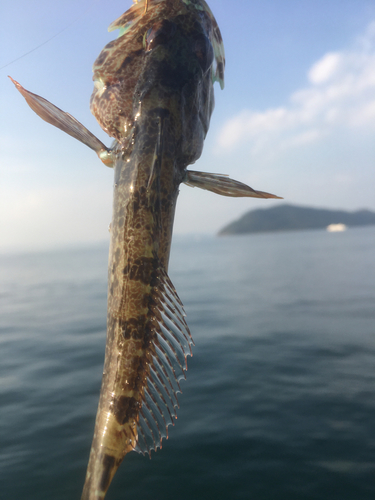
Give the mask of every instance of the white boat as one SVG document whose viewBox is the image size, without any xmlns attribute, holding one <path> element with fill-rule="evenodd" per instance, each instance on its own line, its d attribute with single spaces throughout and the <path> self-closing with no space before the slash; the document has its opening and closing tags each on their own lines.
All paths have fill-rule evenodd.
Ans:
<svg viewBox="0 0 375 500">
<path fill-rule="evenodd" d="M 341 232 L 346 231 L 347 227 L 346 225 L 342 223 L 337 223 L 339 224 L 331 224 L 327 226 L 326 230 L 329 232 Z"/>
</svg>

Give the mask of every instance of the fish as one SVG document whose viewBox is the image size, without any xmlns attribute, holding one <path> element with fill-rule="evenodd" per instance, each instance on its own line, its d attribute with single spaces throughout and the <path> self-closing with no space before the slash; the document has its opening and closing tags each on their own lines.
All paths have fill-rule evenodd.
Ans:
<svg viewBox="0 0 375 500">
<path fill-rule="evenodd" d="M 125 455 L 133 450 L 145 454 L 162 447 L 162 440 L 168 437 L 168 426 L 177 418 L 178 400 L 181 379 L 186 378 L 187 356 L 192 355 L 193 342 L 183 305 L 168 275 L 168 267 L 177 197 L 181 183 L 231 197 L 279 198 L 275 195 L 254 189 L 225 175 L 187 170 L 200 157 L 214 107 L 214 82 L 224 87 L 225 57 L 221 33 L 211 9 L 204 0 L 139 0 L 110 26 L 109 30 L 119 29 L 119 36 L 104 47 L 93 66 L 94 89 L 90 103 L 91 110 L 100 125 L 115 142 L 109 148 L 72 116 L 38 95 L 31 93 L 10 77 L 31 108 L 44 120 L 62 130 L 92 149 L 106 166 L 114 170 L 113 214 L 111 223 L 108 274 L 107 336 L 102 382 L 93 438 L 81 500 L 99 500 L 105 497 L 112 480 Z"/>
</svg>

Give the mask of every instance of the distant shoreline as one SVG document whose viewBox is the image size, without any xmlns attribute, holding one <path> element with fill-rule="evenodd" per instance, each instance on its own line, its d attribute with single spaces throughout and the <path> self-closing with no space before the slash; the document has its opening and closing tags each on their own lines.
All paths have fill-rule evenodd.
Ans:
<svg viewBox="0 0 375 500">
<path fill-rule="evenodd" d="M 258 209 L 247 212 L 239 219 L 230 223 L 221 229 L 217 234 L 220 236 L 272 232 L 305 230 L 316 229 L 325 229 L 329 226 L 336 225 L 342 225 L 349 228 L 354 227 L 371 225 L 375 225 L 375 212 L 365 209 L 352 212 L 341 210 L 322 209 L 285 204 L 267 209 Z"/>
</svg>

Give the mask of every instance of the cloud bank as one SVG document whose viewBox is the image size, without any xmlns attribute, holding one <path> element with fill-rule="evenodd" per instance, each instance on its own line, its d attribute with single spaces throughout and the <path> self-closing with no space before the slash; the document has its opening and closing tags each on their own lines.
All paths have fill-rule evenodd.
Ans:
<svg viewBox="0 0 375 500">
<path fill-rule="evenodd" d="M 253 154 L 262 153 L 272 147 L 273 150 L 283 150 L 306 144 L 312 144 L 340 129 L 375 131 L 375 21 L 372 21 L 363 35 L 358 38 L 352 46 L 345 50 L 327 53 L 310 68 L 307 74 L 308 86 L 293 93 L 285 106 L 267 109 L 263 111 L 244 110 L 226 122 L 218 136 L 218 146 L 221 151 L 230 151 L 242 144 L 248 144 Z"/>
</svg>

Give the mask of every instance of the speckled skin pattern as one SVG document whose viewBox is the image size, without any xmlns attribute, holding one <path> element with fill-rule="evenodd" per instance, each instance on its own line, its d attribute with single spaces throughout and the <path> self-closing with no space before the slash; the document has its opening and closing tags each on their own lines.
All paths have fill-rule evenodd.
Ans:
<svg viewBox="0 0 375 500">
<path fill-rule="evenodd" d="M 163 316 L 168 300 L 177 303 L 178 299 L 167 275 L 174 214 L 179 185 L 184 178 L 186 166 L 197 160 L 201 154 L 214 104 L 213 83 L 215 76 L 222 80 L 225 60 L 216 57 L 217 67 L 213 70 L 215 45 L 221 44 L 220 32 L 205 1 L 149 0 L 146 11 L 144 2 L 139 2 L 113 24 L 115 28 L 129 24 L 126 33 L 106 46 L 94 64 L 95 89 L 91 99 L 91 109 L 103 129 L 117 141 L 112 153 L 115 171 L 115 182 L 109 263 L 107 337 L 104 372 L 93 441 L 82 499 L 98 500 L 103 498 L 118 467 L 126 453 L 138 447 L 138 451 L 149 451 L 149 447 L 139 445 L 138 426 L 143 404 L 148 408 L 145 393 L 153 371 L 159 366 L 159 373 L 167 371 L 169 360 L 160 355 Z M 171 389 L 165 391 L 172 401 L 175 390 L 172 382 Z M 150 449 L 160 447 L 162 432 L 159 439 Z M 180 330 L 188 332 L 187 326 L 182 325 Z"/>
</svg>

